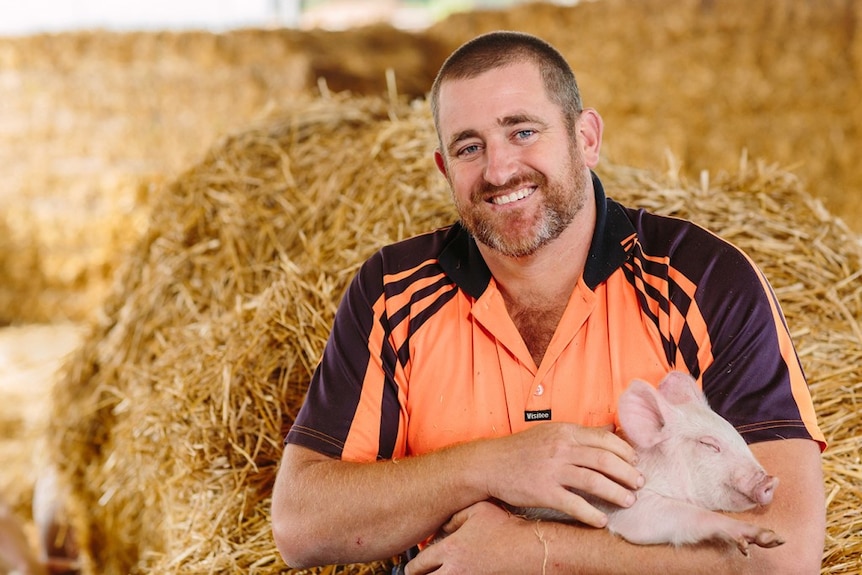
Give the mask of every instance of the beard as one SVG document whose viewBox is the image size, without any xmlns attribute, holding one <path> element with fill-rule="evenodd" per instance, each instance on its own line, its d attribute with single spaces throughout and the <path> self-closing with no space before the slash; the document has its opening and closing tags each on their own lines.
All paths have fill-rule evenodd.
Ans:
<svg viewBox="0 0 862 575">
<path fill-rule="evenodd" d="M 460 201 L 454 194 L 456 207 L 464 227 L 476 240 L 509 257 L 526 257 L 535 254 L 539 249 L 558 238 L 584 206 L 587 199 L 588 175 L 585 164 L 572 152 L 564 169 L 562 181 L 550 182 L 544 174 L 534 171 L 519 173 L 503 186 L 495 186 L 485 182 L 472 192 L 469 201 Z M 523 185 L 535 186 L 542 195 L 542 204 L 536 213 L 528 213 L 524 210 L 508 210 L 501 214 L 488 209 L 487 197 L 512 191 Z"/>
</svg>

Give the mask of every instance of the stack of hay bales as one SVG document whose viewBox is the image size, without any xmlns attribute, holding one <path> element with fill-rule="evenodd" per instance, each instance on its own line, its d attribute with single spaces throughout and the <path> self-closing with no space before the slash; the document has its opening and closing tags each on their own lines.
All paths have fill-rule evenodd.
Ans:
<svg viewBox="0 0 862 575">
<path fill-rule="evenodd" d="M 455 218 L 447 188 L 431 161 L 436 140 L 426 103 L 341 96 L 296 102 L 265 123 L 219 142 L 203 161 L 181 175 L 155 203 L 147 232 L 125 259 L 121 281 L 56 389 L 52 416 L 53 460 L 71 491 L 68 511 L 82 547 L 83 573 L 288 573 L 272 543 L 269 520 L 270 493 L 285 432 L 292 422 L 321 351 L 340 295 L 360 263 L 382 244 L 449 223 Z M 858 573 L 860 566 L 860 449 L 862 385 L 862 250 L 858 238 L 807 194 L 793 174 L 743 157 L 734 173 L 705 175 L 693 184 L 671 172 L 649 172 L 610 165 L 600 171 L 610 195 L 625 203 L 696 220 L 747 250 L 773 281 L 809 376 L 821 422 L 831 446 L 826 455 L 829 530 L 823 573 Z M 386 563 L 317 570 L 316 573 L 386 573 Z"/>
</svg>

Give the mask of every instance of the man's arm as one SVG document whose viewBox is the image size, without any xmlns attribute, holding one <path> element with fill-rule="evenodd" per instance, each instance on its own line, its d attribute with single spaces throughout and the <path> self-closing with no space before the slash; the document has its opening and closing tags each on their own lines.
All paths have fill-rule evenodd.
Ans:
<svg viewBox="0 0 862 575">
<path fill-rule="evenodd" d="M 785 539 L 786 544 L 772 549 L 750 547 L 750 557 L 745 557 L 734 547 L 709 544 L 683 547 L 631 545 L 603 530 L 546 522 L 530 522 L 509 515 L 502 509 L 488 505 L 477 505 L 458 513 L 446 528 L 451 534 L 440 542 L 429 547 L 408 565 L 407 575 L 461 573 L 477 574 L 497 572 L 550 575 L 580 573 L 659 575 L 686 574 L 754 574 L 813 575 L 819 573 L 825 537 L 825 506 L 819 446 L 815 441 L 792 439 L 752 444 L 752 449 L 765 468 L 781 479 L 772 503 L 767 509 L 734 516 L 772 529 Z"/>
<path fill-rule="evenodd" d="M 627 443 L 609 431 L 561 423 L 543 423 L 516 435 L 465 443 L 425 455 L 398 460 L 363 463 L 343 462 L 295 445 L 286 446 L 274 486 L 272 516 L 275 541 L 284 560 L 293 568 L 339 563 L 364 562 L 391 557 L 432 535 L 458 511 L 490 498 L 499 498 L 515 505 L 554 508 L 601 527 L 606 521 L 605 515 L 565 488 L 570 486 L 620 505 L 629 505 L 635 500 L 630 490 L 642 485 L 643 477 L 634 466 L 635 452 Z"/>
</svg>

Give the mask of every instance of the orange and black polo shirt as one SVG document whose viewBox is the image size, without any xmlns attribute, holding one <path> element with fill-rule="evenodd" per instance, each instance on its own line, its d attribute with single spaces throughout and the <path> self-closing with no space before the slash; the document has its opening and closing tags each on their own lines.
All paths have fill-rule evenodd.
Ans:
<svg viewBox="0 0 862 575">
<path fill-rule="evenodd" d="M 627 208 L 607 197 L 594 175 L 598 216 L 588 261 L 540 366 L 536 366 L 509 316 L 499 290 L 472 237 L 458 224 L 384 247 L 362 265 L 341 302 L 321 361 L 315 371 L 304 404 L 285 440 L 339 458 L 360 462 L 421 454 L 458 442 L 510 434 L 551 419 L 595 426 L 615 423 L 617 399 L 634 377 L 657 384 L 670 369 L 687 370 L 699 381 L 712 407 L 734 425 L 748 442 L 787 438 L 810 438 L 826 445 L 817 423 L 807 384 L 774 292 L 752 261 L 739 249 L 691 222 Z"/>
</svg>

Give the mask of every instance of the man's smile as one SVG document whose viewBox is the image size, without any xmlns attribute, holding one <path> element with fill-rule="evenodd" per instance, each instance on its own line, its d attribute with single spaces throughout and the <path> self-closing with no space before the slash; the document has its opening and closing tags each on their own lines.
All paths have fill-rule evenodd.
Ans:
<svg viewBox="0 0 862 575">
<path fill-rule="evenodd" d="M 523 188 L 507 194 L 495 196 L 490 198 L 489 201 L 494 204 L 499 206 L 508 204 L 529 197 L 536 191 L 536 187 L 531 187 L 527 188 Z"/>
</svg>

